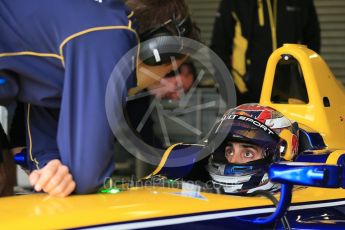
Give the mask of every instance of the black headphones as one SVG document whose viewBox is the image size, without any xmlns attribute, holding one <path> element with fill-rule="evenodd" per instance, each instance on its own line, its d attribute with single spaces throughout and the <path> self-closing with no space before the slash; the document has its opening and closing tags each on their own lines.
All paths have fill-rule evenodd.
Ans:
<svg viewBox="0 0 345 230">
<path fill-rule="evenodd" d="M 174 14 L 170 19 L 158 26 L 148 30 L 140 34 L 141 49 L 139 54 L 144 63 L 152 66 L 164 64 L 171 62 L 171 57 L 178 59 L 183 58 L 184 54 L 180 52 L 184 49 L 184 45 L 181 38 L 191 33 L 193 25 L 190 16 L 185 17 L 184 19 L 179 22 L 176 19 Z M 176 29 L 177 34 L 175 35 L 167 29 L 167 25 L 173 24 Z M 174 52 L 164 53 L 162 52 L 167 49 L 171 50 Z"/>
</svg>

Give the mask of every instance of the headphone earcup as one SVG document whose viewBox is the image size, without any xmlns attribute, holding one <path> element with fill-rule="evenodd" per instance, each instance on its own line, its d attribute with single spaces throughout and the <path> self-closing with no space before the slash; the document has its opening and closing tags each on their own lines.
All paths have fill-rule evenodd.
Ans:
<svg viewBox="0 0 345 230">
<path fill-rule="evenodd" d="M 166 64 L 171 62 L 171 57 L 178 59 L 182 58 L 185 54 L 179 53 L 182 51 L 183 45 L 179 37 L 171 36 L 170 33 L 165 32 L 156 34 L 145 40 L 141 42 L 140 54 L 139 55 L 141 60 L 147 65 L 153 66 L 158 65 Z"/>
</svg>

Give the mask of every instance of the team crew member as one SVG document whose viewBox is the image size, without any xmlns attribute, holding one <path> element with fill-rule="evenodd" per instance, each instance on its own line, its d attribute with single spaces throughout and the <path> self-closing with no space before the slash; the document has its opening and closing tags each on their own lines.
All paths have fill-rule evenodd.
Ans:
<svg viewBox="0 0 345 230">
<path fill-rule="evenodd" d="M 297 43 L 306 45 L 311 49 L 317 52 L 320 52 L 320 30 L 317 16 L 314 5 L 312 0 L 222 0 L 217 14 L 214 26 L 211 47 L 222 59 L 231 71 L 237 90 L 237 94 L 238 104 L 253 102 L 259 102 L 260 95 L 267 61 L 271 53 L 285 43 Z"/>
<path fill-rule="evenodd" d="M 26 103 L 27 146 L 30 180 L 36 191 L 43 191 L 56 196 L 66 196 L 75 190 L 78 194 L 95 192 L 105 178 L 111 175 L 113 170 L 113 136 L 107 120 L 105 108 L 105 94 L 107 83 L 116 64 L 127 51 L 138 44 L 138 35 L 133 25 L 133 13 L 119 0 L 108 1 L 80 0 L 53 0 L 49 1 L 35 0 L 29 2 L 22 0 L 0 1 L 0 29 L 3 33 L 0 37 L 0 71 L 4 71 L 2 77 L 6 83 L 0 89 L 0 100 L 2 104 L 17 100 Z M 135 2 L 142 7 L 140 13 L 145 12 L 145 20 L 153 20 L 154 26 L 161 25 L 173 16 L 178 21 L 188 17 L 188 11 L 183 1 L 174 0 L 165 2 L 143 0 Z M 148 66 L 139 61 L 138 65 L 144 65 L 152 72 L 163 76 L 172 70 L 172 65 Z M 137 19 L 142 31 L 151 29 L 140 20 L 143 16 L 139 14 Z M 156 18 L 157 9 L 164 13 Z M 175 24 L 166 29 L 175 28 L 172 32 L 176 34 Z M 140 84 L 142 76 L 138 75 L 137 79 Z M 134 86 L 134 80 L 129 85 Z M 183 60 L 178 60 L 178 65 Z"/>
</svg>

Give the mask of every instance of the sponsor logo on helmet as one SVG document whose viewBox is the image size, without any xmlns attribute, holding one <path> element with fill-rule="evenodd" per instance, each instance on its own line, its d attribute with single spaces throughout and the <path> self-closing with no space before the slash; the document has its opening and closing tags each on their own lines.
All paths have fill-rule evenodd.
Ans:
<svg viewBox="0 0 345 230">
<path fill-rule="evenodd" d="M 264 124 L 255 119 L 243 115 L 231 114 L 229 115 L 225 115 L 221 118 L 220 123 L 216 130 L 217 133 L 222 124 L 225 120 L 239 120 L 244 121 L 250 123 L 259 128 L 263 130 L 267 133 L 271 135 L 275 135 L 277 134 Z"/>
</svg>

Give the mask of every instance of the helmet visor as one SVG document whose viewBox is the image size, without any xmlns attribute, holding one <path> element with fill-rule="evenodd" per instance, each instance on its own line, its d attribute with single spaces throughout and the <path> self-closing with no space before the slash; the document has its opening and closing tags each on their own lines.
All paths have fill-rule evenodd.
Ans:
<svg viewBox="0 0 345 230">
<path fill-rule="evenodd" d="M 220 146 L 224 147 L 224 142 L 234 141 L 241 142 L 251 143 L 265 149 L 269 148 L 274 150 L 278 145 L 280 141 L 280 137 L 271 129 L 268 126 L 253 118 L 241 115 L 235 115 L 231 114 L 222 118 L 215 127 L 214 136 L 220 137 L 223 140 L 210 140 L 211 142 L 214 141 L 216 142 L 214 147 Z"/>
</svg>

